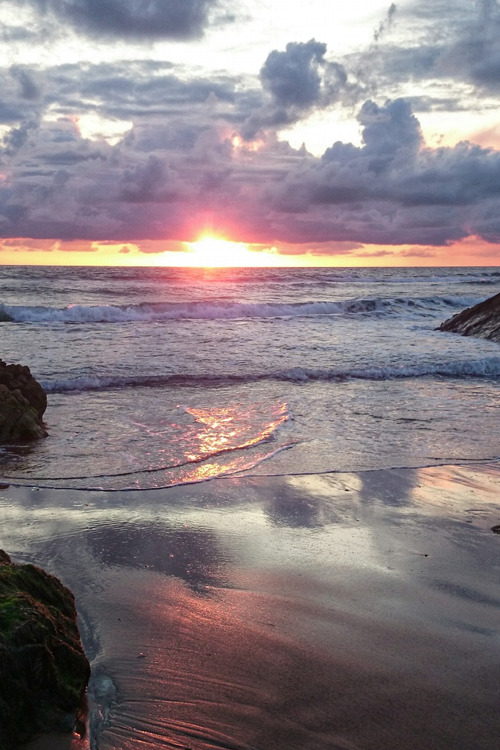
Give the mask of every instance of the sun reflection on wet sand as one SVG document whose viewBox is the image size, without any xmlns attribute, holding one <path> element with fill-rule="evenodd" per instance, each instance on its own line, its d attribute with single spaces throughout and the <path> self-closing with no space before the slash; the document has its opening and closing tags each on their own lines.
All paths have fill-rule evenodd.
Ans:
<svg viewBox="0 0 500 750">
<path fill-rule="evenodd" d="M 248 408 L 244 411 L 240 406 L 204 409 L 186 407 L 186 412 L 192 415 L 198 423 L 205 427 L 195 435 L 199 445 L 197 452 L 186 456 L 193 460 L 201 455 L 211 456 L 223 451 L 247 448 L 269 439 L 275 432 L 278 427 L 290 418 L 287 405 L 281 402 L 272 412 L 273 419 L 258 428 L 254 421 L 255 417 Z"/>
<path fill-rule="evenodd" d="M 200 408 L 186 407 L 185 411 L 193 417 L 197 425 L 201 425 L 201 429 L 195 432 L 192 438 L 192 450 L 186 451 L 186 459 L 193 462 L 225 455 L 215 460 L 182 470 L 178 473 L 177 481 L 182 482 L 202 481 L 219 476 L 236 473 L 252 467 L 259 461 L 275 453 L 273 451 L 258 455 L 240 455 L 230 458 L 227 454 L 234 451 L 243 451 L 270 440 L 280 426 L 291 418 L 286 403 L 280 403 L 271 410 L 271 418 L 265 414 L 264 424 L 260 419 L 255 406 L 243 408 L 239 405 L 231 407 L 211 408 Z"/>
<path fill-rule="evenodd" d="M 286 402 L 262 403 L 254 402 L 238 403 L 233 406 L 207 408 L 177 405 L 165 420 L 161 430 L 153 431 L 147 430 L 149 436 L 154 435 L 154 446 L 151 452 L 142 452 L 139 458 L 137 447 L 130 456 L 122 456 L 125 470 L 114 472 L 112 463 L 109 473 L 64 474 L 53 476 L 44 474 L 21 477 L 19 484 L 49 489 L 79 489 L 93 491 L 108 490 L 112 491 L 154 489 L 201 481 L 242 472 L 255 467 L 278 453 L 295 445 L 297 441 L 286 440 L 286 432 L 280 432 L 279 428 L 292 418 Z M 4 477 L 17 483 L 17 477 L 13 469 L 12 476 L 5 472 Z"/>
</svg>

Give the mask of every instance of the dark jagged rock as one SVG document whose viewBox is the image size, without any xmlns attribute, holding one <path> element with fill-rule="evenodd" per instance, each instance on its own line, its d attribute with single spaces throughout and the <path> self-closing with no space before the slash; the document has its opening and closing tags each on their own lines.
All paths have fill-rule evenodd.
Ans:
<svg viewBox="0 0 500 750">
<path fill-rule="evenodd" d="M 455 332 L 465 336 L 474 336 L 492 340 L 500 343 L 500 294 L 498 294 L 470 308 L 464 310 L 446 321 L 439 326 L 438 330 L 444 331 Z"/>
<path fill-rule="evenodd" d="M 41 419 L 47 407 L 47 397 L 45 391 L 32 375 L 29 367 L 19 364 L 7 364 L 0 358 L 0 384 L 6 385 L 11 390 L 19 390 L 24 397 L 36 411 Z"/>
<path fill-rule="evenodd" d="M 90 674 L 90 667 L 82 647 L 76 621 L 76 613 L 73 594 L 58 580 L 34 565 L 14 565 L 6 553 L 0 549 L 0 748 L 7 750 L 37 733 L 55 731 L 72 731 L 83 712 L 84 695 Z"/>
<path fill-rule="evenodd" d="M 41 424 L 36 411 L 22 395 L 19 390 L 10 391 L 5 385 L 0 385 L 0 443 L 8 443 L 12 442 L 37 439 L 45 436 L 46 433 Z"/>
<path fill-rule="evenodd" d="M 28 367 L 18 364 L 7 364 L 0 359 L 0 443 L 5 443 L 37 439 L 46 435 L 43 425 L 42 418 L 47 405 L 47 397 L 45 391 L 32 375 Z"/>
</svg>

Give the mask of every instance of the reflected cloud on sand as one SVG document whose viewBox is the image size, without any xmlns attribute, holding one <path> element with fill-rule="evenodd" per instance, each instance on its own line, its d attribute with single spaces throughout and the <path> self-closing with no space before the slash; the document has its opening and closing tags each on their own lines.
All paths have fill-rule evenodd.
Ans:
<svg viewBox="0 0 500 750">
<path fill-rule="evenodd" d="M 19 558 L 33 560 L 58 576 L 75 592 L 84 642 L 92 659 L 94 682 L 90 696 L 104 722 L 92 719 L 100 750 L 135 750 L 140 742 L 157 749 L 169 743 L 181 747 L 285 747 L 289 750 L 376 747 L 412 750 L 426 746 L 429 737 L 443 737 L 443 747 L 487 747 L 498 721 L 499 660 L 496 644 L 500 598 L 497 574 L 491 562 L 499 545 L 491 529 L 499 511 L 499 469 L 435 468 L 431 469 L 303 476 L 232 478 L 150 492 L 91 493 L 10 488 L 0 493 L 2 546 Z M 108 684 L 113 689 L 102 696 L 97 689 Z"/>
</svg>

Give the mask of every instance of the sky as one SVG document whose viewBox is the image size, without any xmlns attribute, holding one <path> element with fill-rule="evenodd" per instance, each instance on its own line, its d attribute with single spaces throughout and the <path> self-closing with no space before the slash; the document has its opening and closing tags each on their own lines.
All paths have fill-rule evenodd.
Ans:
<svg viewBox="0 0 500 750">
<path fill-rule="evenodd" d="M 270 265 L 367 266 L 500 265 L 500 7 L 497 0 L 406 0 L 394 3 L 368 0 L 340 4 L 331 0 L 83 0 L 0 0 L 0 264 L 89 265 Z"/>
</svg>

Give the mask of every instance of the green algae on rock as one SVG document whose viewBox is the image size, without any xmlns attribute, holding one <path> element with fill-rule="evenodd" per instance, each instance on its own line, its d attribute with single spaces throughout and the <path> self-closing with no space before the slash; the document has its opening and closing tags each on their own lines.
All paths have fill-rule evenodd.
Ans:
<svg viewBox="0 0 500 750">
<path fill-rule="evenodd" d="M 36 439 L 46 436 L 42 420 L 47 404 L 47 396 L 44 389 L 31 374 L 29 367 L 19 364 L 7 364 L 0 358 L 0 443 L 5 443 Z"/>
<path fill-rule="evenodd" d="M 12 442 L 37 439 L 46 436 L 46 433 L 42 426 L 35 410 L 23 396 L 19 390 L 11 391 L 4 385 L 0 383 L 0 443 L 10 443 Z"/>
<path fill-rule="evenodd" d="M 59 580 L 33 565 L 15 565 L 6 553 L 0 549 L 0 747 L 6 750 L 38 733 L 56 730 L 71 732 L 84 711 L 85 691 L 90 674 L 90 665 L 83 651 L 77 626 L 74 596 Z"/>
</svg>

